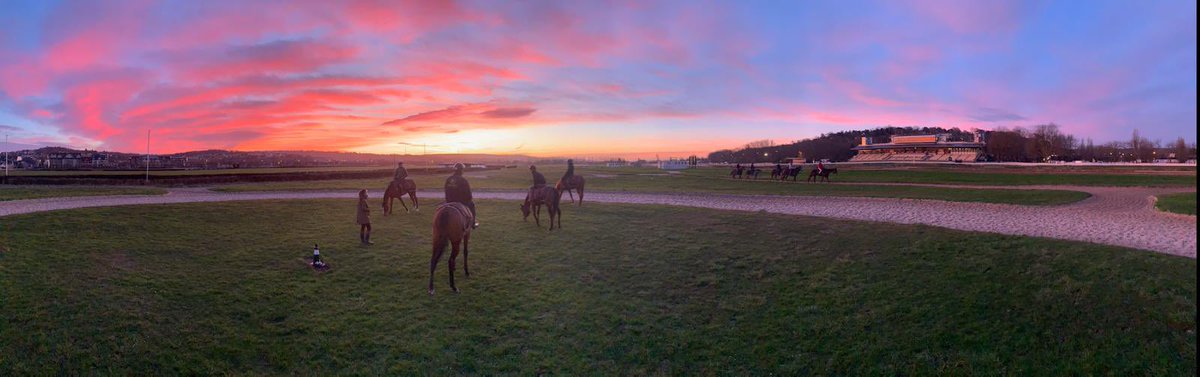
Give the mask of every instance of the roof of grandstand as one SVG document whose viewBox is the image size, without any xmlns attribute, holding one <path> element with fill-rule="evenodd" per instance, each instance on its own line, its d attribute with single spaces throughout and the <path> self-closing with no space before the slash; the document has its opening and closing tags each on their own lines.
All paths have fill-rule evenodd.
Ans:
<svg viewBox="0 0 1200 377">
<path fill-rule="evenodd" d="M 910 148 L 953 148 L 957 147 L 972 148 L 980 148 L 984 147 L 984 143 L 974 142 L 928 142 L 926 143 L 905 143 L 901 144 L 891 143 L 872 144 L 855 146 L 851 150 L 870 150 L 887 149 Z"/>
</svg>

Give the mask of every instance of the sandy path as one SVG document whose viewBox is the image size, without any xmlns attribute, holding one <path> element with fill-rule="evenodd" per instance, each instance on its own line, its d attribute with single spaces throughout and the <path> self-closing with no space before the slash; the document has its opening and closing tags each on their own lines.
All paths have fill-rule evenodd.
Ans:
<svg viewBox="0 0 1200 377">
<path fill-rule="evenodd" d="M 1192 188 L 1028 186 L 1008 189 L 1061 189 L 1090 192 L 1093 197 L 1070 205 L 1050 207 L 883 198 L 778 196 L 692 194 L 591 192 L 586 195 L 589 202 L 673 205 L 740 211 L 763 211 L 786 214 L 910 224 L 922 224 L 961 230 L 1044 237 L 1091 242 L 1136 248 L 1195 258 L 1197 244 L 1196 217 L 1164 213 L 1153 209 L 1153 195 L 1196 190 Z M 356 198 L 356 191 L 220 193 L 200 188 L 173 189 L 169 194 L 158 196 L 119 196 L 54 198 L 0 202 L 0 217 L 18 214 L 78 208 L 125 205 L 277 199 Z M 481 191 L 474 194 L 477 199 L 523 200 L 524 191 Z M 427 206 L 441 199 L 441 192 L 421 191 Z M 582 208 L 567 207 L 567 220 L 573 211 L 586 211 L 586 205 Z"/>
</svg>

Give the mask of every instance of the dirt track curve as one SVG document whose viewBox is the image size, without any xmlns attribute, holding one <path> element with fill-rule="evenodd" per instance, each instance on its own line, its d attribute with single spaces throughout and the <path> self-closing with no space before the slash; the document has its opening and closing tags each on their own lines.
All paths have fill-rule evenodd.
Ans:
<svg viewBox="0 0 1200 377">
<path fill-rule="evenodd" d="M 1055 238 L 1130 247 L 1195 258 L 1197 243 L 1196 217 L 1159 212 L 1153 206 L 1155 195 L 1196 190 L 1192 188 L 1027 186 L 1023 187 L 987 187 L 1015 189 L 1056 189 L 1089 192 L 1092 197 L 1073 204 L 1049 207 L 883 198 L 828 197 L 599 192 L 587 192 L 587 202 L 674 205 L 740 211 L 762 211 L 786 214 L 910 224 L 922 224 L 961 230 Z M 176 189 L 162 196 L 115 196 L 54 198 L 0 202 L 0 217 L 19 214 L 79 208 L 128 205 L 276 199 L 354 198 L 357 191 L 223 193 L 200 188 Z M 517 200 L 524 199 L 524 191 L 481 191 L 475 193 L 475 198 Z M 441 199 L 441 192 L 421 191 L 421 198 Z"/>
</svg>

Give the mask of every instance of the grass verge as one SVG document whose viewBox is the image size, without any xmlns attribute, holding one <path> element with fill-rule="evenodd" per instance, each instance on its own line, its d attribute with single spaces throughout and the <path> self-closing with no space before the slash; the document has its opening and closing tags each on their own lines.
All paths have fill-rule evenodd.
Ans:
<svg viewBox="0 0 1200 377">
<path fill-rule="evenodd" d="M 1158 196 L 1155 205 L 1159 210 L 1176 213 L 1195 216 L 1197 209 L 1197 192 L 1191 192 L 1189 193 L 1181 193 Z"/>
</svg>

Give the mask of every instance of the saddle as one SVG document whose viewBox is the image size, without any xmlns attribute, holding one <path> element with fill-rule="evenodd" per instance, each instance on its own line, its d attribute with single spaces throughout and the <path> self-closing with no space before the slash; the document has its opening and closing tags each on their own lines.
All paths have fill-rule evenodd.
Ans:
<svg viewBox="0 0 1200 377">
<path fill-rule="evenodd" d="M 405 178 L 400 181 L 394 180 L 390 183 L 395 187 L 401 192 L 404 193 L 410 192 L 415 190 L 415 182 L 410 178 Z"/>
<path fill-rule="evenodd" d="M 539 202 L 544 203 L 548 203 L 553 199 L 556 192 L 554 188 L 547 186 L 541 186 L 537 187 L 531 187 L 528 194 L 530 203 L 535 203 Z"/>
<path fill-rule="evenodd" d="M 436 213 L 445 210 L 453 210 L 459 213 L 465 221 L 463 225 L 465 229 L 470 229 L 475 221 L 474 215 L 466 205 L 456 202 L 448 202 L 446 203 L 439 204 L 435 210 L 435 218 L 437 217 Z"/>
</svg>

